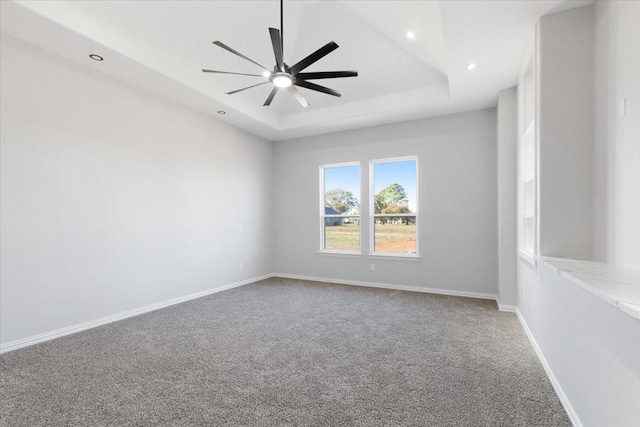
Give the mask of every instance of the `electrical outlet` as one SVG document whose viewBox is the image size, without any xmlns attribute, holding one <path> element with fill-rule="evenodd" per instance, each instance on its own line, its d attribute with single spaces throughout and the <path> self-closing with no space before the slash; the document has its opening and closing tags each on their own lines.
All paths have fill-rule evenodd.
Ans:
<svg viewBox="0 0 640 427">
<path fill-rule="evenodd" d="M 375 264 L 370 264 L 370 271 L 375 271 Z"/>
<path fill-rule="evenodd" d="M 239 266 L 239 270 L 243 270 L 244 268 L 244 267 L 243 263 L 240 263 Z"/>
<path fill-rule="evenodd" d="M 243 231 L 243 227 L 241 224 L 239 227 L 239 232 L 242 233 Z"/>
</svg>

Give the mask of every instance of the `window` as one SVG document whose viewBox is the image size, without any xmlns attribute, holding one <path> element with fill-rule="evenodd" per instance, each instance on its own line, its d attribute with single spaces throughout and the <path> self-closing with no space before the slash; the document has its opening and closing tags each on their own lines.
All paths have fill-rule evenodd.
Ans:
<svg viewBox="0 0 640 427">
<path fill-rule="evenodd" d="M 360 253 L 360 163 L 347 163 L 343 164 L 321 166 L 320 170 L 321 196 L 320 210 L 321 226 L 321 251 L 342 252 L 347 253 L 351 252 Z"/>
<path fill-rule="evenodd" d="M 372 161 L 370 165 L 371 193 L 370 197 L 371 227 L 371 254 L 393 255 L 416 256 L 418 252 L 417 233 L 418 212 L 417 183 L 417 158 L 413 157 Z"/>
</svg>

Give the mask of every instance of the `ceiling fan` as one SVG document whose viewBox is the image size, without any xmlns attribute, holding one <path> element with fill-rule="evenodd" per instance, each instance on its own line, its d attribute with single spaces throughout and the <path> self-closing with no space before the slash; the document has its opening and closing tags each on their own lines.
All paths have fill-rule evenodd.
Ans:
<svg viewBox="0 0 640 427">
<path fill-rule="evenodd" d="M 202 69 L 206 73 L 230 74 L 260 77 L 268 79 L 267 81 L 232 91 L 225 93 L 230 95 L 271 82 L 274 86 L 263 106 L 269 106 L 280 88 L 286 88 L 305 109 L 309 104 L 297 87 L 301 87 L 339 97 L 343 94 L 331 89 L 311 82 L 308 80 L 355 77 L 359 74 L 355 71 L 301 72 L 306 68 L 313 64 L 339 47 L 334 41 L 330 42 L 290 67 L 284 61 L 283 26 L 283 0 L 280 0 L 281 31 L 275 28 L 269 28 L 270 35 L 276 62 L 272 70 L 269 69 L 245 56 L 219 41 L 213 41 L 214 44 L 258 66 L 264 70 L 262 74 L 252 74 Z"/>
</svg>

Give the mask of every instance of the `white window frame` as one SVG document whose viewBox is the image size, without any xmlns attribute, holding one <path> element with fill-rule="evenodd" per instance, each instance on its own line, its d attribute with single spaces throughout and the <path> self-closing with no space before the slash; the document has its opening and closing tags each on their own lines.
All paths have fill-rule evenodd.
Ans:
<svg viewBox="0 0 640 427">
<path fill-rule="evenodd" d="M 419 242 L 419 161 L 418 156 L 406 156 L 404 157 L 398 157 L 370 160 L 369 165 L 369 257 L 390 257 L 410 259 L 420 259 Z M 391 163 L 403 161 L 407 161 L 412 160 L 416 162 L 416 201 L 415 213 L 403 214 L 375 214 L 375 182 L 374 165 L 382 163 Z M 375 218 L 384 216 L 401 217 L 415 217 L 416 229 L 416 253 L 383 252 L 375 252 Z"/>
<path fill-rule="evenodd" d="M 359 161 L 337 163 L 320 165 L 319 172 L 319 193 L 320 197 L 319 204 L 319 215 L 320 219 L 319 223 L 320 229 L 319 253 L 325 254 L 362 255 L 362 178 L 362 167 Z M 329 215 L 325 214 L 325 175 L 324 173 L 325 169 L 343 167 L 349 167 L 352 166 L 358 166 L 359 170 L 359 192 L 358 196 L 360 205 L 360 215 L 343 214 L 335 215 Z M 343 250 L 333 250 L 325 248 L 325 218 L 352 218 L 358 216 L 359 247 L 357 251 Z"/>
</svg>

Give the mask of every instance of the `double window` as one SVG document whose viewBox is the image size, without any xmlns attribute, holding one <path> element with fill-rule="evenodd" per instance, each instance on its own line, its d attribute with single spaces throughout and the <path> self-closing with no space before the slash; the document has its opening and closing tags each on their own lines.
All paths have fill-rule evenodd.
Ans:
<svg viewBox="0 0 640 427">
<path fill-rule="evenodd" d="M 418 163 L 416 157 L 375 160 L 370 162 L 369 169 L 368 220 L 362 225 L 360 196 L 362 192 L 360 163 L 350 163 L 326 165 L 320 167 L 320 188 L 321 200 L 320 207 L 321 251 L 341 253 L 362 253 L 361 234 L 368 231 L 369 253 L 374 255 L 417 256 L 418 250 L 417 228 L 418 222 L 418 198 L 417 183 Z"/>
</svg>

